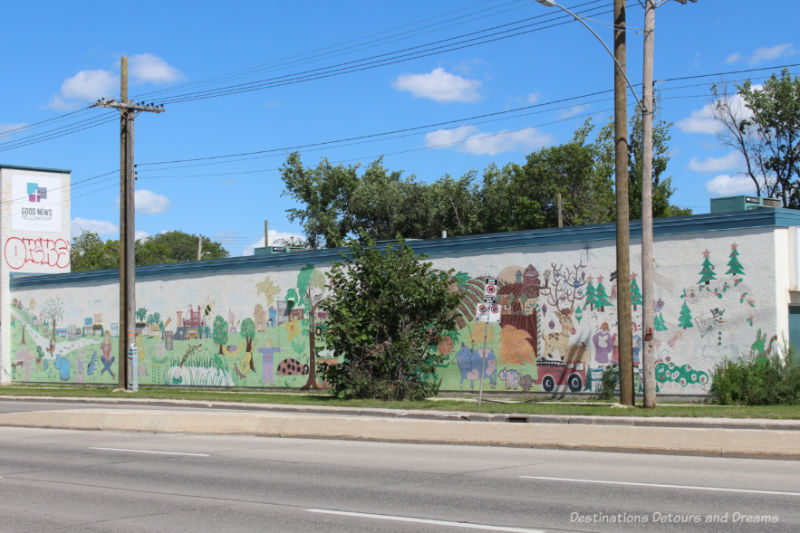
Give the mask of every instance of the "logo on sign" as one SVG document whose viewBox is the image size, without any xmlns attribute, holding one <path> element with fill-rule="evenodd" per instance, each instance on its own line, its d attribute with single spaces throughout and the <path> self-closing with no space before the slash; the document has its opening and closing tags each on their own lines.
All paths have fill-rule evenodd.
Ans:
<svg viewBox="0 0 800 533">
<path fill-rule="evenodd" d="M 43 199 L 47 199 L 47 188 L 38 186 L 38 184 L 29 182 L 27 184 L 27 191 L 29 202 L 36 203 L 40 202 Z"/>
</svg>

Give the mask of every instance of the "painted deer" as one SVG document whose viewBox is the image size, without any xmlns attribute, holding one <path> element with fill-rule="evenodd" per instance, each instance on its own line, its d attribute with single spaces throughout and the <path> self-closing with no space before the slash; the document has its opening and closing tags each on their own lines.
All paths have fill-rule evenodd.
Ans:
<svg viewBox="0 0 800 533">
<path fill-rule="evenodd" d="M 548 334 L 544 339 L 545 343 L 544 356 L 548 358 L 560 357 L 563 361 L 570 352 L 569 337 L 576 332 L 572 319 L 576 301 L 580 301 L 584 296 L 583 288 L 588 283 L 584 271 L 585 266 L 582 262 L 577 265 L 573 265 L 573 269 L 565 268 L 563 264 L 558 266 L 551 262 L 551 269 L 545 273 L 545 288 L 540 289 L 540 293 L 546 296 L 549 305 L 556 309 L 556 316 L 561 326 L 561 331 Z"/>
</svg>

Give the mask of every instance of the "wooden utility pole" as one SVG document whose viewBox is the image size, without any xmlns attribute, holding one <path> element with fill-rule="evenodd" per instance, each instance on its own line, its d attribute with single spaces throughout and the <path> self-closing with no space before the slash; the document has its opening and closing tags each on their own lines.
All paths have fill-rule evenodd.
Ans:
<svg viewBox="0 0 800 533">
<path fill-rule="evenodd" d="M 625 71 L 626 59 L 626 23 L 625 0 L 614 0 L 614 56 L 616 60 L 614 65 L 615 153 L 616 223 L 617 306 L 618 320 L 618 343 L 620 367 L 620 401 L 622 405 L 632 406 L 634 402 L 633 385 L 631 295 L 630 284 L 630 262 L 628 162 L 626 83 L 627 79 Z"/>
<path fill-rule="evenodd" d="M 128 100 L 128 58 L 124 56 L 121 58 L 120 89 L 120 102 L 101 100 L 91 107 L 117 108 L 120 113 L 120 268 L 120 313 L 119 336 L 119 386 L 130 391 L 134 373 L 137 369 L 129 367 L 127 359 L 128 348 L 135 343 L 136 332 L 135 311 L 135 259 L 134 255 L 135 241 L 134 166 L 134 120 L 136 112 L 142 111 L 160 113 L 164 111 L 163 106 L 159 107 L 142 103 L 136 104 Z"/>
<path fill-rule="evenodd" d="M 642 111 L 642 219 L 642 359 L 644 394 L 644 407 L 655 408 L 656 400 L 654 337 L 654 253 L 652 191 L 653 128 L 654 110 L 653 77 L 654 35 L 656 0 L 645 0 L 645 26 L 644 33 Z"/>
<path fill-rule="evenodd" d="M 197 259 L 199 262 L 202 258 L 202 242 L 203 238 L 202 235 L 198 237 Z"/>
</svg>

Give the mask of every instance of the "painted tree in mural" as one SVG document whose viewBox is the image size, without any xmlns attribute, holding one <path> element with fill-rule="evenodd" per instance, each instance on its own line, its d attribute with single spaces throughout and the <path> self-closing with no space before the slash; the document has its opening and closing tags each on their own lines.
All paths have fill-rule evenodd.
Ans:
<svg viewBox="0 0 800 533">
<path fill-rule="evenodd" d="M 311 264 L 307 264 L 299 271 L 297 279 L 297 287 L 289 290 L 286 297 L 287 303 L 293 308 L 302 307 L 308 314 L 309 358 L 309 370 L 308 379 L 302 390 L 319 388 L 316 377 L 316 322 L 317 307 L 322 298 L 326 283 L 326 276 Z"/>
<path fill-rule="evenodd" d="M 135 316 L 137 321 L 144 321 L 147 315 L 147 309 L 143 307 L 139 307 L 135 312 Z"/>
<path fill-rule="evenodd" d="M 252 347 L 256 329 L 255 327 L 255 323 L 252 318 L 248 317 L 243 320 L 240 327 L 240 332 L 246 341 L 245 356 L 242 362 L 243 371 L 249 369 L 249 370 L 255 372 L 254 361 L 252 355 Z"/>
<path fill-rule="evenodd" d="M 631 303 L 635 312 L 638 306 L 642 305 L 642 294 L 640 289 L 636 280 L 636 274 L 632 272 L 631 277 Z"/>
<path fill-rule="evenodd" d="M 219 355 L 223 355 L 223 348 L 229 337 L 228 330 L 228 324 L 222 316 L 218 315 L 215 318 L 213 325 L 212 339 L 219 347 Z"/>
<path fill-rule="evenodd" d="M 656 331 L 667 331 L 668 327 L 666 326 L 665 321 L 662 314 L 659 313 L 659 314 L 654 317 L 654 327 Z"/>
<path fill-rule="evenodd" d="M 43 311 L 44 321 L 52 324 L 51 339 L 54 344 L 56 336 L 56 329 L 57 321 L 63 318 L 64 315 L 63 302 L 60 298 L 48 298 Z"/>
<path fill-rule="evenodd" d="M 603 281 L 603 277 L 601 274 L 598 278 L 598 282 L 595 288 L 595 292 L 593 302 L 594 308 L 598 309 L 603 313 L 605 306 L 613 306 L 610 300 L 602 281 Z"/>
<path fill-rule="evenodd" d="M 744 269 L 738 258 L 739 254 L 737 247 L 739 247 L 734 242 L 731 246 L 731 251 L 729 255 L 729 260 L 727 264 L 729 268 L 726 272 L 726 274 L 739 275 L 744 275 Z M 737 279 L 736 284 L 741 280 Z"/>
<path fill-rule="evenodd" d="M 693 327 L 691 311 L 686 301 L 684 301 L 681 309 L 679 318 L 679 322 L 678 326 L 684 329 Z"/>
<path fill-rule="evenodd" d="M 716 274 L 714 271 L 715 267 L 710 261 L 710 253 L 707 248 L 703 253 L 704 259 L 700 273 L 701 278 L 698 282 L 698 285 L 704 284 L 709 285 L 712 280 L 716 279 Z"/>
<path fill-rule="evenodd" d="M 269 309 L 270 305 L 275 301 L 275 297 L 280 293 L 280 287 L 275 284 L 270 277 L 265 277 L 264 280 L 256 284 L 257 293 L 264 296 L 266 300 L 266 309 Z"/>
<path fill-rule="evenodd" d="M 586 297 L 584 306 L 584 310 L 588 305 L 590 308 L 590 310 L 594 310 L 594 301 L 596 294 L 596 289 L 594 285 L 592 276 L 588 276 L 588 283 L 586 289 Z"/>
</svg>

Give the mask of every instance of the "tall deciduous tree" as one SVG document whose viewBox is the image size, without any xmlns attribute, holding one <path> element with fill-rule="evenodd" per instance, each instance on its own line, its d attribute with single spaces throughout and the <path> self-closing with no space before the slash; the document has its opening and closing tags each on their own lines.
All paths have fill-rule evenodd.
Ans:
<svg viewBox="0 0 800 533">
<path fill-rule="evenodd" d="M 691 209 L 681 208 L 670 204 L 669 200 L 675 190 L 671 184 L 671 179 L 666 173 L 669 160 L 669 130 L 672 124 L 661 120 L 655 120 L 653 127 L 652 180 L 652 197 L 653 217 L 671 217 L 691 214 Z M 630 120 L 629 128 L 630 132 L 628 144 L 629 207 L 630 219 L 634 220 L 641 219 L 643 138 L 641 109 L 637 108 Z M 598 168 L 601 175 L 611 180 L 614 174 L 614 131 L 613 122 L 609 122 L 599 133 L 596 141 L 598 150 Z M 609 220 L 614 220 L 613 215 Z"/>
<path fill-rule="evenodd" d="M 724 126 L 719 136 L 720 140 L 740 153 L 745 162 L 745 173 L 753 182 L 757 195 L 780 198 L 784 207 L 800 208 L 800 77 L 791 75 L 786 67 L 779 76 L 773 73 L 761 87 L 753 86 L 749 80 L 737 87 L 737 94 L 731 98 L 724 87 L 713 86 L 712 91 L 715 100 L 714 115 Z"/>
<path fill-rule="evenodd" d="M 228 257 L 229 253 L 220 243 L 199 235 L 189 234 L 179 231 L 169 231 L 136 242 L 135 253 L 136 265 L 148 265 L 197 260 L 198 240 L 202 238 L 202 259 L 214 259 Z M 84 230 L 81 235 L 73 238 L 71 252 L 71 267 L 73 272 L 119 268 L 119 242 L 115 240 L 103 241 L 98 234 Z"/>
</svg>

